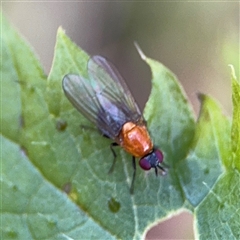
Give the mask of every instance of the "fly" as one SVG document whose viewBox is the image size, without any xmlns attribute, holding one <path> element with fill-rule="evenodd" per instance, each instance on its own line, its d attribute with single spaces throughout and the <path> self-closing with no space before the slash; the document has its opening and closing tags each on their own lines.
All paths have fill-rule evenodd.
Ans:
<svg viewBox="0 0 240 240">
<path fill-rule="evenodd" d="M 113 64 L 101 56 L 94 56 L 89 59 L 87 68 L 88 72 L 88 78 L 73 74 L 67 74 L 63 79 L 63 89 L 65 94 L 74 107 L 97 127 L 103 135 L 113 140 L 113 142 L 110 147 L 114 157 L 113 165 L 110 170 L 111 172 L 116 161 L 116 154 L 113 148 L 115 146 L 121 146 L 124 150 L 132 155 L 133 171 L 133 175 L 130 190 L 133 194 L 133 189 L 136 171 L 136 158 L 140 158 L 139 163 L 140 167 L 144 170 L 149 170 L 154 167 L 156 175 L 158 174 L 158 169 L 160 169 L 162 174 L 166 174 L 166 170 L 163 166 L 163 153 L 159 149 L 155 148 L 149 134 L 142 114 L 140 111 L 125 82 Z"/>
</svg>

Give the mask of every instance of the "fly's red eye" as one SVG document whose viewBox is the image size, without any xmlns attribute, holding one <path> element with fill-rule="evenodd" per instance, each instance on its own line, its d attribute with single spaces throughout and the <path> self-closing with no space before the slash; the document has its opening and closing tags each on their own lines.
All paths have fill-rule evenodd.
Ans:
<svg viewBox="0 0 240 240">
<path fill-rule="evenodd" d="M 163 153 L 159 150 L 158 149 L 154 151 L 157 158 L 160 164 L 161 163 L 163 162 L 163 157 L 164 159 Z"/>
<path fill-rule="evenodd" d="M 150 170 L 151 169 L 151 165 L 149 161 L 145 158 L 141 158 L 143 159 L 140 159 L 139 164 L 142 169 L 146 170 Z"/>
</svg>

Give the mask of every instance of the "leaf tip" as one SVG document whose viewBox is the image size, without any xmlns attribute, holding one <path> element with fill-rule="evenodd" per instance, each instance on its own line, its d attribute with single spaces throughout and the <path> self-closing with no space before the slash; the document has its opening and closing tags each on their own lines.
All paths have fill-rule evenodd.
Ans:
<svg viewBox="0 0 240 240">
<path fill-rule="evenodd" d="M 65 34 L 65 31 L 62 26 L 59 26 L 57 32 L 59 35 Z"/>
<path fill-rule="evenodd" d="M 140 47 L 136 41 L 134 41 L 134 44 L 139 54 L 142 59 L 142 60 L 146 61 L 147 57 L 146 56 L 143 52 Z"/>
<path fill-rule="evenodd" d="M 234 67 L 232 64 L 227 65 L 231 68 L 231 75 L 232 79 L 237 80 L 237 79 Z"/>
</svg>

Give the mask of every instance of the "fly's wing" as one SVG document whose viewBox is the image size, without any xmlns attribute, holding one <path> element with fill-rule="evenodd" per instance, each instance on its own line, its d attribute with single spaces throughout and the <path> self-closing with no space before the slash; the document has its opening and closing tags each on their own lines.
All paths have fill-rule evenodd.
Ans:
<svg viewBox="0 0 240 240">
<path fill-rule="evenodd" d="M 114 65 L 101 56 L 93 56 L 88 63 L 88 70 L 90 78 L 99 84 L 100 89 L 102 96 L 105 96 L 105 98 L 111 99 L 113 103 L 119 104 L 120 109 L 124 110 L 126 121 L 138 122 L 142 117 L 142 115 L 137 104 L 136 103 L 131 93 L 122 77 Z"/>
<path fill-rule="evenodd" d="M 99 110 L 101 107 L 96 98 L 96 95 L 91 83 L 90 80 L 86 79 L 81 76 L 73 74 L 68 74 L 64 76 L 62 84 L 63 88 L 65 94 L 69 100 L 78 111 L 82 113 L 85 117 L 95 124 L 97 123 L 97 119 L 99 112 Z"/>
<path fill-rule="evenodd" d="M 88 69 L 89 79 L 84 79 L 83 77 L 76 75 L 66 75 L 63 80 L 63 88 L 66 95 L 70 101 L 82 114 L 96 125 L 102 133 L 113 139 L 117 137 L 124 123 L 129 121 L 136 122 L 142 119 L 141 113 L 124 81 L 114 66 L 104 58 L 99 56 L 93 56 L 88 63 Z"/>
</svg>

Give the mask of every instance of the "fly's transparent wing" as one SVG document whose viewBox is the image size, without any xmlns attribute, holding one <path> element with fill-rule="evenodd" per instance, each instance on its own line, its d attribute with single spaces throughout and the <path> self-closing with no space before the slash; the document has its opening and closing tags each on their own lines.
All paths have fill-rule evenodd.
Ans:
<svg viewBox="0 0 240 240">
<path fill-rule="evenodd" d="M 94 90 L 90 81 L 90 80 L 86 79 L 81 76 L 73 74 L 67 74 L 63 79 L 63 84 L 62 82 L 64 92 L 67 97 L 74 107 L 93 123 L 96 124 L 96 120 L 98 116 L 99 112 L 99 110 L 101 107 L 99 103 L 96 98 L 96 94 Z"/>
<path fill-rule="evenodd" d="M 72 104 L 87 118 L 96 125 L 103 134 L 113 139 L 117 137 L 124 123 L 129 121 L 136 122 L 142 119 L 141 113 L 124 81 L 114 66 L 104 58 L 99 56 L 95 56 L 88 61 L 88 68 L 89 78 L 87 79 L 77 75 L 70 74 L 65 76 L 63 80 L 63 88 L 66 95 Z"/>
<path fill-rule="evenodd" d="M 114 65 L 106 59 L 100 56 L 93 56 L 88 63 L 88 71 L 90 78 L 96 81 L 104 94 L 110 98 L 113 98 L 115 102 L 122 103 L 122 105 L 126 107 L 126 114 L 130 117 L 128 120 L 133 122 L 137 122 L 142 115 L 137 104 L 136 103 L 133 97 L 124 80 Z"/>
</svg>

